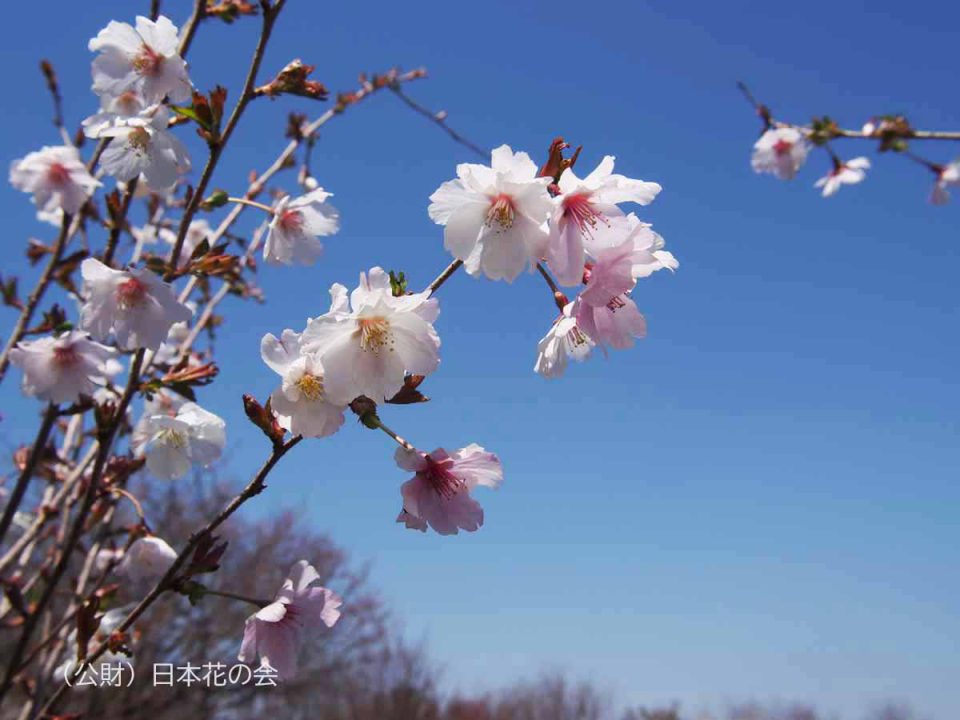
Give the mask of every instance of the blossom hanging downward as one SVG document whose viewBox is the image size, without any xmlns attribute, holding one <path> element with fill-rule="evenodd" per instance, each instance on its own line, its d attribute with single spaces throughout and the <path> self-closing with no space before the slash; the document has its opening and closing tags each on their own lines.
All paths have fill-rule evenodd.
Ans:
<svg viewBox="0 0 960 720">
<path fill-rule="evenodd" d="M 149 416 L 139 423 L 133 441 L 138 451 L 145 455 L 147 468 L 156 476 L 165 479 L 178 479 L 186 475 L 192 465 L 209 466 L 220 457 L 226 442 L 225 423 L 220 417 L 207 411 L 195 403 L 187 402 L 182 405 L 175 416 L 161 414 Z"/>
<path fill-rule="evenodd" d="M 822 197 L 828 197 L 834 194 L 845 184 L 857 184 L 865 180 L 866 170 L 870 168 L 870 160 L 866 157 L 861 156 L 845 162 L 837 161 L 831 171 L 825 176 L 817 180 L 814 186 L 822 189 Z"/>
<path fill-rule="evenodd" d="M 52 214 L 59 210 L 71 214 L 76 214 L 101 184 L 88 172 L 75 146 L 48 146 L 12 162 L 8 179 L 16 189 L 33 194 L 33 200 L 39 211 L 45 214 Z"/>
<path fill-rule="evenodd" d="M 93 396 L 97 389 L 105 385 L 110 376 L 120 367 L 110 361 L 116 354 L 113 349 L 91 340 L 84 332 L 73 330 L 57 336 L 49 336 L 30 341 L 21 341 L 10 351 L 10 362 L 23 370 L 23 393 L 54 403 L 75 402 L 83 395 Z"/>
<path fill-rule="evenodd" d="M 131 117 L 115 116 L 111 122 L 90 125 L 86 130 L 88 136 L 98 138 L 113 138 L 100 157 L 103 170 L 126 183 L 142 175 L 149 187 L 157 191 L 163 191 L 175 185 L 180 174 L 189 171 L 191 164 L 187 150 L 177 137 L 167 130 L 169 112 L 164 106 L 154 105 Z"/>
<path fill-rule="evenodd" d="M 177 558 L 177 553 L 168 543 L 161 538 L 154 536 L 148 536 L 136 540 L 125 553 L 117 569 L 118 574 L 126 577 L 135 583 L 144 580 L 155 582 L 165 574 Z"/>
<path fill-rule="evenodd" d="M 502 466 L 497 456 L 476 444 L 471 444 L 452 453 L 440 448 L 429 454 L 400 447 L 396 452 L 395 459 L 399 467 L 416 474 L 401 486 L 403 508 L 396 522 L 404 522 L 407 528 L 425 531 L 428 525 L 441 535 L 457 534 L 459 530 L 474 531 L 482 526 L 484 518 L 483 509 L 470 493 L 478 485 L 497 488 L 503 481 Z"/>
<path fill-rule="evenodd" d="M 575 303 L 568 303 L 563 309 L 561 316 L 555 321 L 548 332 L 538 343 L 538 354 L 534 368 L 535 372 L 548 378 L 560 377 L 564 372 L 570 358 L 580 363 L 590 355 L 595 343 L 582 329 L 573 313 Z"/>
<path fill-rule="evenodd" d="M 575 285 L 580 283 L 585 261 L 585 244 L 597 231 L 615 224 L 622 224 L 623 212 L 617 205 L 625 201 L 647 206 L 661 190 L 660 184 L 632 179 L 613 173 L 614 156 L 605 156 L 598 166 L 583 179 L 578 178 L 570 167 L 559 176 L 558 186 L 561 194 L 555 198 L 550 227 L 550 241 L 546 259 L 558 281 L 564 285 Z"/>
<path fill-rule="evenodd" d="M 341 598 L 332 591 L 321 586 L 312 586 L 321 578 L 316 569 L 305 560 L 301 560 L 292 567 L 274 601 L 249 617 L 246 621 L 242 642 L 238 657 L 241 662 L 253 662 L 259 654 L 261 666 L 273 668 L 281 680 L 290 680 L 296 675 L 299 651 L 305 634 L 321 626 L 331 629 L 340 617 Z"/>
<path fill-rule="evenodd" d="M 305 195 L 295 199 L 286 196 L 280 200 L 274 210 L 263 252 L 264 258 L 267 262 L 290 265 L 296 263 L 311 265 L 320 257 L 324 245 L 316 238 L 335 234 L 339 228 L 339 212 L 325 200 L 333 195 L 320 187 Z"/>
<path fill-rule="evenodd" d="M 804 135 L 794 127 L 768 129 L 755 143 L 751 162 L 754 170 L 758 173 L 770 173 L 782 180 L 792 179 L 805 161 L 809 149 L 809 145 Z"/>
<path fill-rule="evenodd" d="M 261 342 L 261 356 L 265 363 L 282 377 L 282 385 L 271 394 L 271 407 L 277 414 L 280 425 L 295 435 L 302 435 L 306 437 L 324 437 L 335 433 L 344 422 L 344 405 L 333 404 L 325 397 L 324 374 L 318 355 L 303 352 L 301 346 L 301 336 L 288 328 L 279 339 L 271 334 L 265 335 Z"/>
<path fill-rule="evenodd" d="M 949 186 L 960 186 L 960 160 L 956 160 L 940 168 L 938 172 L 937 179 L 930 197 L 930 201 L 935 204 L 944 204 L 948 202 L 950 197 Z"/>
<path fill-rule="evenodd" d="M 160 103 L 167 95 L 173 102 L 186 102 L 190 100 L 192 89 L 185 62 L 179 55 L 178 28 L 167 18 L 161 15 L 155 22 L 138 15 L 135 28 L 127 23 L 112 21 L 89 42 L 89 51 L 100 53 L 92 63 L 93 91 L 99 95 L 119 96 L 131 90 L 142 96 L 147 103 Z"/>
<path fill-rule="evenodd" d="M 155 350 L 163 343 L 172 325 L 177 322 L 187 321 L 193 316 L 190 308 L 178 301 L 170 285 L 162 281 L 152 272 L 146 269 L 125 271 L 114 270 L 93 258 L 88 258 L 80 265 L 84 283 L 83 291 L 86 301 L 81 308 L 80 317 L 81 327 L 103 341 L 111 331 L 115 333 L 118 345 L 124 349 L 145 348 Z"/>
<path fill-rule="evenodd" d="M 458 259 L 464 261 L 466 271 L 472 275 L 484 274 L 491 279 L 514 280 L 525 267 L 543 257 L 547 248 L 548 235 L 543 227 L 549 216 L 552 205 L 547 189 L 551 179 L 537 176 L 537 167 L 525 152 L 514 153 L 509 146 L 503 145 L 493 151 L 491 167 L 477 164 L 460 164 L 457 168 L 458 179 L 443 183 L 430 197 L 429 215 L 434 222 L 444 226 L 444 246 Z"/>
<path fill-rule="evenodd" d="M 318 355 L 324 373 L 323 392 L 332 404 L 345 405 L 358 396 L 365 395 L 378 403 L 393 396 L 403 386 L 405 374 L 426 375 L 434 371 L 439 363 L 440 340 L 432 325 L 439 313 L 439 303 L 426 292 L 393 297 L 388 274 L 376 266 L 367 275 L 361 272 L 359 285 L 351 294 L 348 302 L 346 288 L 338 283 L 331 287 L 332 304 L 328 313 L 310 321 L 301 338 L 301 351 Z"/>
</svg>

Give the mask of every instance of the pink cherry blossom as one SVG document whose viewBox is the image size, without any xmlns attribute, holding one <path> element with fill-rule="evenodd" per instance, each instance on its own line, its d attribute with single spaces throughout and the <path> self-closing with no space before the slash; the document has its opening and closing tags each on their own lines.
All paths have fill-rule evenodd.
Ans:
<svg viewBox="0 0 960 720">
<path fill-rule="evenodd" d="M 71 146 L 48 146 L 12 162 L 8 180 L 19 190 L 33 194 L 33 200 L 39 211 L 47 215 L 55 213 L 59 210 L 71 214 L 76 214 L 101 183 L 88 172 L 76 148 Z"/>
<path fill-rule="evenodd" d="M 125 271 L 115 270 L 92 258 L 88 258 L 81 263 L 81 273 L 84 281 L 83 292 L 86 300 L 81 309 L 81 327 L 103 341 L 113 331 L 119 346 L 125 349 L 145 348 L 155 350 L 164 342 L 172 325 L 177 322 L 187 322 L 193 315 L 188 306 L 179 302 L 169 284 L 165 283 L 154 273 L 146 269 Z"/>
<path fill-rule="evenodd" d="M 645 319 L 630 296 L 626 294 L 620 294 L 610 298 L 605 305 L 593 305 L 580 298 L 576 301 L 574 312 L 578 327 L 597 344 L 625 350 L 634 344 L 634 339 L 645 337 L 647 328 Z"/>
<path fill-rule="evenodd" d="M 577 285 L 580 281 L 585 259 L 585 243 L 600 229 L 619 222 L 625 214 L 617 205 L 628 201 L 647 206 L 661 190 L 660 184 L 637 180 L 613 173 L 615 157 L 606 155 L 595 169 L 582 180 L 570 169 L 565 170 L 560 176 L 558 183 L 560 194 L 555 198 L 550 227 L 550 240 L 546 259 L 557 280 L 563 285 Z"/>
<path fill-rule="evenodd" d="M 575 303 L 568 303 L 563 309 L 561 316 L 555 321 L 548 332 L 538 343 L 538 353 L 534 368 L 535 372 L 550 379 L 562 376 L 570 358 L 580 363 L 587 358 L 596 344 L 580 326 L 574 314 Z"/>
<path fill-rule="evenodd" d="M 861 156 L 835 165 L 827 175 L 817 180 L 814 186 L 822 189 L 822 197 L 828 197 L 834 194 L 845 184 L 857 184 L 863 181 L 866 175 L 866 170 L 870 168 L 870 159 Z"/>
<path fill-rule="evenodd" d="M 503 480 L 502 466 L 497 456 L 476 444 L 471 444 L 452 453 L 440 448 L 429 454 L 400 447 L 395 456 L 398 466 L 416 474 L 401 487 L 403 508 L 397 520 L 409 528 L 424 531 L 428 525 L 441 535 L 457 534 L 459 530 L 476 531 L 484 522 L 483 509 L 470 493 L 478 485 L 497 488 Z"/>
<path fill-rule="evenodd" d="M 546 251 L 548 236 L 544 228 L 551 209 L 551 201 L 547 189 L 550 179 L 537 176 L 538 168 L 525 152 L 513 152 L 509 146 L 503 145 L 493 150 L 491 165 L 461 164 L 457 166 L 457 179 L 443 183 L 430 197 L 429 215 L 434 222 L 444 226 L 444 247 L 462 261 L 468 273 L 511 282 L 528 266 L 532 266 Z"/>
<path fill-rule="evenodd" d="M 767 130 L 755 143 L 751 163 L 755 172 L 772 174 L 780 179 L 792 179 L 805 161 L 809 150 L 809 144 L 804 135 L 797 128 L 787 127 Z"/>
<path fill-rule="evenodd" d="M 304 559 L 294 565 L 273 602 L 259 610 L 247 619 L 238 659 L 242 662 L 251 663 L 259 656 L 262 667 L 272 667 L 281 680 L 290 680 L 296 675 L 298 656 L 305 634 L 321 627 L 332 628 L 340 616 L 341 598 L 330 590 L 320 586 L 313 586 L 320 578 L 317 570 Z"/>
<path fill-rule="evenodd" d="M 156 21 L 138 15 L 135 28 L 127 23 L 112 21 L 89 42 L 89 51 L 101 53 L 93 60 L 93 89 L 96 94 L 117 97 L 130 90 L 138 94 L 149 104 L 162 102 L 167 95 L 173 102 L 188 102 L 191 96 L 192 86 L 188 76 L 186 64 L 179 54 L 178 28 L 167 18 L 161 15 Z"/>
<path fill-rule="evenodd" d="M 319 258 L 323 250 L 323 245 L 317 237 L 335 234 L 339 228 L 339 211 L 326 201 L 332 194 L 319 187 L 306 195 L 293 199 L 288 196 L 283 197 L 274 209 L 263 251 L 264 260 L 271 263 L 291 265 L 295 263 L 311 265 Z"/>
<path fill-rule="evenodd" d="M 77 401 L 81 395 L 93 396 L 95 392 L 106 384 L 109 376 L 115 374 L 116 368 L 110 361 L 116 354 L 114 350 L 90 339 L 85 332 L 74 330 L 59 335 L 20 341 L 10 352 L 10 362 L 24 371 L 22 389 L 25 394 L 55 403 Z"/>
</svg>

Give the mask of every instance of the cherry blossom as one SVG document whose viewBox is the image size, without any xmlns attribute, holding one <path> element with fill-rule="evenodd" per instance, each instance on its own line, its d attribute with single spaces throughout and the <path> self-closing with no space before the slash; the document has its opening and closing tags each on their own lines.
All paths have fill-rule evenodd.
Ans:
<svg viewBox="0 0 960 720">
<path fill-rule="evenodd" d="M 325 200 L 333 195 L 319 187 L 303 196 L 293 199 L 288 196 L 283 197 L 274 209 L 263 251 L 263 257 L 267 262 L 290 265 L 296 263 L 311 265 L 320 257 L 324 245 L 316 238 L 335 234 L 339 228 L 339 212 Z"/>
<path fill-rule="evenodd" d="M 76 148 L 71 146 L 47 146 L 12 162 L 8 179 L 16 189 L 33 194 L 33 200 L 39 211 L 48 215 L 60 211 L 75 215 L 82 207 L 101 183 L 88 172 Z"/>
<path fill-rule="evenodd" d="M 602 346 L 608 345 L 616 349 L 625 349 L 633 346 L 635 338 L 646 337 L 646 323 L 645 319 L 630 296 L 624 293 L 614 296 L 604 305 L 595 305 L 585 302 L 580 297 L 575 304 L 574 313 L 578 327 L 596 343 Z"/>
<path fill-rule="evenodd" d="M 940 168 L 933 190 L 931 194 L 930 201 L 935 204 L 944 204 L 948 202 L 950 197 L 949 186 L 960 186 L 960 160 L 956 160 Z"/>
<path fill-rule="evenodd" d="M 178 54 L 178 29 L 167 17 L 161 16 L 155 21 L 138 15 L 135 28 L 127 23 L 112 21 L 89 42 L 89 51 L 100 53 L 92 63 L 93 91 L 99 95 L 120 96 L 129 91 L 139 94 L 148 103 L 159 103 L 166 97 L 175 102 L 188 102 L 191 97 L 192 87 L 184 60 Z"/>
<path fill-rule="evenodd" d="M 154 190 L 163 191 L 175 185 L 179 175 L 188 171 L 191 166 L 189 156 L 185 147 L 167 128 L 169 112 L 164 106 L 154 105 L 131 117 L 115 116 L 112 122 L 89 127 L 87 135 L 97 138 L 113 138 L 101 156 L 101 165 L 105 171 L 120 180 L 128 182 L 142 175 L 149 187 Z"/>
<path fill-rule="evenodd" d="M 135 118 L 148 108 L 142 97 L 134 91 L 129 90 L 117 96 L 105 95 L 100 97 L 101 105 L 100 110 L 95 114 L 83 120 L 82 125 L 85 134 L 89 137 L 98 137 L 100 132 L 110 127 L 120 119 Z"/>
<path fill-rule="evenodd" d="M 280 680 L 290 680 L 296 675 L 299 651 L 305 634 L 321 627 L 332 628 L 339 619 L 342 600 L 336 593 L 315 583 L 321 579 L 316 569 L 305 560 L 300 560 L 293 566 L 273 602 L 251 615 L 246 621 L 243 638 L 238 658 L 241 662 L 250 663 L 259 655 L 261 666 L 273 668 Z"/>
<path fill-rule="evenodd" d="M 577 318 L 573 314 L 575 303 L 568 303 L 563 309 L 561 316 L 555 321 L 548 332 L 538 343 L 538 354 L 534 368 L 535 372 L 548 378 L 560 377 L 564 372 L 570 358 L 580 363 L 589 356 L 595 344 L 588 334 L 579 326 Z"/>
<path fill-rule="evenodd" d="M 330 403 L 325 395 L 323 368 L 317 355 L 303 352 L 301 346 L 301 335 L 287 328 L 279 339 L 270 333 L 264 336 L 261 343 L 261 355 L 264 362 L 282 377 L 282 385 L 271 394 L 271 407 L 277 413 L 279 424 L 293 434 L 308 437 L 324 437 L 335 433 L 343 423 L 345 406 Z"/>
<path fill-rule="evenodd" d="M 73 330 L 59 335 L 21 341 L 10 351 L 10 360 L 12 364 L 21 368 L 23 372 L 23 393 L 54 403 L 76 402 L 82 395 L 93 396 L 120 367 L 110 360 L 116 355 L 114 350 L 90 339 L 85 332 Z"/>
<path fill-rule="evenodd" d="M 310 321 L 302 337 L 301 351 L 318 354 L 324 371 L 324 390 L 331 403 L 345 405 L 358 396 L 365 395 L 377 402 L 393 396 L 402 387 L 405 374 L 427 375 L 438 367 L 440 340 L 433 326 L 439 312 L 439 303 L 426 292 L 393 297 L 388 274 L 376 266 L 367 274 L 361 273 L 358 287 L 347 297 L 347 289 L 339 284 L 332 285 L 330 292 L 332 300 L 329 312 Z"/>
<path fill-rule="evenodd" d="M 176 552 L 164 539 L 154 536 L 146 536 L 135 541 L 126 551 L 117 569 L 118 574 L 127 577 L 133 582 L 148 581 L 154 582 L 160 579 L 172 565 L 178 556 Z"/>
<path fill-rule="evenodd" d="M 138 424 L 133 440 L 138 452 L 145 455 L 147 468 L 158 477 L 166 479 L 177 479 L 186 475 L 192 465 L 209 466 L 221 456 L 226 441 L 225 423 L 220 417 L 204 409 L 193 402 L 186 402 L 178 410 L 175 416 L 167 414 L 158 414 L 146 417 L 143 422 Z"/>
<path fill-rule="evenodd" d="M 425 531 L 427 524 L 441 535 L 457 534 L 459 530 L 474 531 L 482 526 L 484 518 L 483 509 L 470 493 L 478 485 L 497 489 L 503 480 L 502 466 L 497 456 L 474 443 L 450 453 L 441 447 L 428 454 L 400 447 L 394 458 L 400 468 L 416 474 L 401 486 L 403 508 L 396 522 L 404 522 L 407 528 Z"/>
<path fill-rule="evenodd" d="M 525 267 L 534 263 L 546 253 L 548 238 L 544 225 L 550 214 L 552 205 L 547 188 L 551 179 L 537 176 L 537 166 L 525 152 L 514 153 L 509 146 L 503 145 L 492 151 L 491 167 L 475 164 L 460 164 L 457 168 L 458 179 L 445 182 L 430 196 L 429 216 L 436 223 L 444 226 L 444 246 L 458 259 L 462 260 L 468 273 L 475 275 L 483 274 L 491 279 L 514 280 Z"/>
<path fill-rule="evenodd" d="M 613 173 L 615 157 L 606 155 L 595 169 L 583 179 L 578 178 L 570 167 L 561 174 L 558 181 L 560 193 L 555 199 L 550 226 L 550 241 L 546 259 L 558 282 L 564 285 L 576 285 L 580 282 L 585 260 L 584 244 L 601 228 L 622 224 L 623 211 L 618 207 L 618 203 L 631 202 L 647 206 L 661 190 L 660 184 L 632 179 Z"/>
<path fill-rule="evenodd" d="M 865 180 L 866 170 L 870 168 L 870 160 L 866 157 L 861 156 L 835 165 L 827 175 L 817 180 L 814 186 L 822 189 L 823 198 L 834 195 L 843 184 L 857 184 Z"/>
<path fill-rule="evenodd" d="M 787 180 L 793 178 L 806 159 L 809 149 L 809 144 L 805 137 L 798 129 L 791 127 L 768 129 L 755 143 L 751 163 L 755 173 L 770 173 L 781 179 Z"/>
<path fill-rule="evenodd" d="M 94 258 L 87 258 L 81 265 L 81 273 L 84 281 L 83 294 L 86 300 L 81 309 L 80 326 L 98 339 L 105 340 L 112 331 L 115 335 L 119 346 L 124 349 L 145 348 L 155 350 L 161 345 L 174 323 L 188 321 L 192 315 L 190 308 L 178 301 L 171 287 L 147 269 L 123 271 L 110 268 Z"/>
<path fill-rule="evenodd" d="M 602 254 L 627 242 L 633 243 L 629 254 L 630 274 L 634 280 L 649 276 L 661 269 L 675 270 L 680 266 L 673 254 L 663 249 L 666 241 L 659 234 L 652 230 L 652 226 L 639 220 L 634 213 L 630 213 L 621 222 L 600 226 L 587 238 L 586 247 L 588 257 L 595 263 Z"/>
</svg>

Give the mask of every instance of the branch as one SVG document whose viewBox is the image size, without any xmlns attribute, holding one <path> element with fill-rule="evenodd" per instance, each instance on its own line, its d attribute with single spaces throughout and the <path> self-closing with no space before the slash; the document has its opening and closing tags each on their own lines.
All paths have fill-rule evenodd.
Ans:
<svg viewBox="0 0 960 720">
<path fill-rule="evenodd" d="M 446 111 L 434 112 L 416 102 L 411 98 L 397 85 L 392 85 L 389 89 L 409 107 L 419 114 L 425 117 L 445 131 L 452 139 L 470 150 L 479 157 L 485 159 L 489 156 L 488 152 L 457 132 L 446 123 Z"/>
<path fill-rule="evenodd" d="M 217 528 L 248 500 L 263 491 L 266 479 L 273 468 L 285 454 L 302 440 L 302 436 L 295 436 L 285 443 L 274 446 L 270 456 L 247 486 L 211 521 L 199 531 L 192 534 L 186 545 L 168 570 L 152 589 L 116 628 L 115 632 L 126 632 L 141 615 L 165 592 L 170 589 L 180 570 L 203 539 L 210 537 Z M 43 716 L 52 712 L 63 695 L 71 689 L 71 685 L 64 682 L 43 706 L 39 714 Z M 105 641 L 86 657 L 86 663 L 92 664 L 109 649 L 109 642 Z M 82 672 L 82 668 L 77 668 L 71 680 L 75 679 Z"/>
<path fill-rule="evenodd" d="M 6 505 L 3 515 L 0 519 L 0 542 L 1 544 L 24 497 L 31 478 L 37 466 L 45 448 L 58 414 L 58 406 L 52 403 L 48 405 L 29 456 Z"/>
</svg>

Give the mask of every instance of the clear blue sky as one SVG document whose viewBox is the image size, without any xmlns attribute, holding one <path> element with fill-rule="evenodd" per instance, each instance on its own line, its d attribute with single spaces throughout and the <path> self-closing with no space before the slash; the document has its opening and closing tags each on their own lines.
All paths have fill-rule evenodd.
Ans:
<svg viewBox="0 0 960 720">
<path fill-rule="evenodd" d="M 935 718 L 948 718 L 960 704 L 956 681 L 960 668 L 957 559 L 960 446 L 958 359 L 960 205 L 928 206 L 929 176 L 900 157 L 879 157 L 866 183 L 823 201 L 811 187 L 827 163 L 819 155 L 793 184 L 752 175 L 748 159 L 758 125 L 733 85 L 743 78 L 780 113 L 795 119 L 826 112 L 853 126 L 875 112 L 906 111 L 919 127 L 960 128 L 956 91 L 957 3 L 800 3 L 413 2 L 319 3 L 291 0 L 265 64 L 268 71 L 301 56 L 333 90 L 352 87 L 357 71 L 425 64 L 432 77 L 408 89 L 427 106 L 449 110 L 451 124 L 486 147 L 507 143 L 538 155 L 558 133 L 584 146 L 584 169 L 609 152 L 625 174 L 661 182 L 665 191 L 641 216 L 654 223 L 681 262 L 680 272 L 643 281 L 635 297 L 649 319 L 650 335 L 637 349 L 574 368 L 562 381 L 549 383 L 531 373 L 535 348 L 554 311 L 539 278 L 525 275 L 511 286 L 458 276 L 441 290 L 443 364 L 428 384 L 429 406 L 386 409 L 383 420 L 425 448 L 478 442 L 500 454 L 507 472 L 502 490 L 482 494 L 488 524 L 477 534 L 447 538 L 409 532 L 394 524 L 402 480 L 387 439 L 349 424 L 336 438 L 303 446 L 277 469 L 259 511 L 291 505 L 365 561 L 412 637 L 426 637 L 452 688 L 489 688 L 550 666 L 595 679 L 627 702 L 681 701 L 690 707 L 744 698 L 809 700 L 853 718 L 884 697 L 904 698 Z M 230 422 L 232 474 L 247 475 L 266 448 L 239 412 L 241 392 L 269 393 L 276 377 L 258 361 L 259 338 L 325 311 L 330 282 L 355 283 L 357 272 L 376 264 L 405 270 L 420 287 L 449 260 L 426 213 L 427 196 L 471 155 L 386 94 L 328 125 L 316 150 L 315 171 L 344 215 L 343 229 L 318 267 L 262 270 L 268 304 L 238 306 L 223 333 L 221 377 L 201 401 Z M 0 47 L 6 85 L 0 149 L 6 161 L 56 139 L 36 61 L 48 56 L 61 72 L 71 124 L 93 111 L 86 41 L 111 18 L 128 20 L 147 3 L 51 1 L 7 6 Z M 248 169 L 266 167 L 279 149 L 286 110 L 322 111 L 324 106 L 284 99 L 255 104 L 215 185 L 240 191 Z M 203 26 L 190 65 L 197 86 L 226 83 L 236 94 L 257 22 Z M 11 269 L 28 234 L 50 239 L 52 230 L 34 223 L 27 198 L 5 186 L 0 192 Z M 0 438 L 10 446 L 25 436 L 6 412 Z M 5 408 L 23 408 L 10 381 L 0 395 Z M 166 0 L 165 11 L 182 23 L 188 2 Z M 931 148 L 944 161 L 957 147 Z"/>
</svg>

